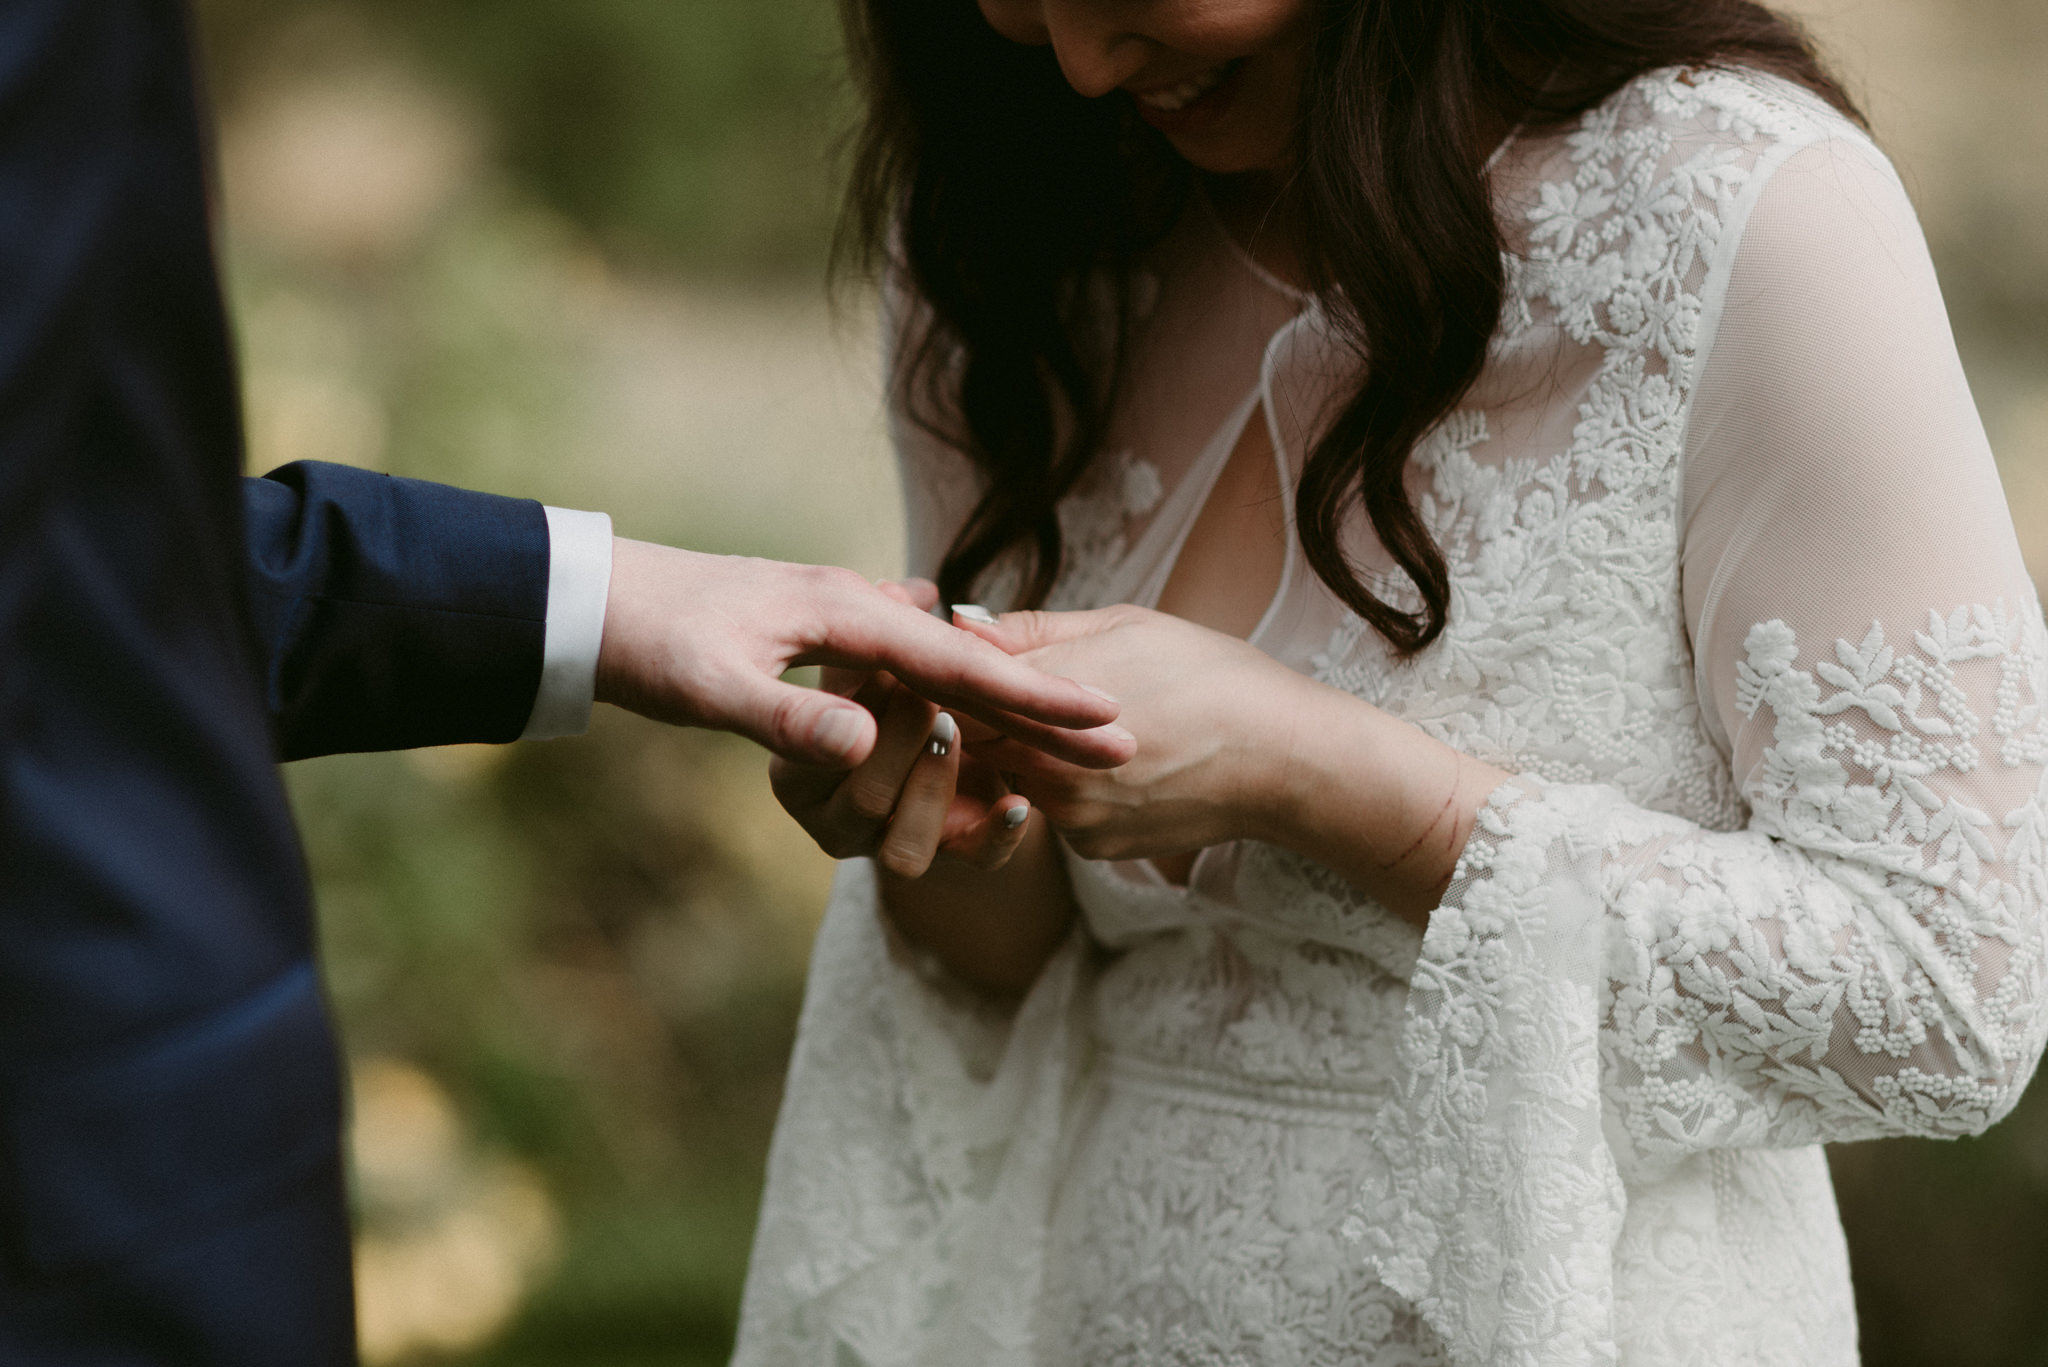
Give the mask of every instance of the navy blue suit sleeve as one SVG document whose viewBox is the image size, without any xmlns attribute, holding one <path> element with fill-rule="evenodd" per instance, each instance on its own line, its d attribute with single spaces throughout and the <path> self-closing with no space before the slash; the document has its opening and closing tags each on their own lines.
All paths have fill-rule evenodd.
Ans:
<svg viewBox="0 0 2048 1367">
<path fill-rule="evenodd" d="M 542 675 L 550 542 L 541 504 L 328 464 L 302 461 L 242 482 L 253 617 L 265 665 L 265 691 L 281 758 L 518 738 L 528 721 Z"/>
</svg>

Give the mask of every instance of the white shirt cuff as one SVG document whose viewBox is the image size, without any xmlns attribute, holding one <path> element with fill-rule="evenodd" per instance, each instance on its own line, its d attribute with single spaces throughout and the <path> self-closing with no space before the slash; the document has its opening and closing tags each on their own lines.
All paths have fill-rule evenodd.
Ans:
<svg viewBox="0 0 2048 1367">
<path fill-rule="evenodd" d="M 580 734 L 587 730 L 594 702 L 594 688 L 612 565 L 612 526 L 607 514 L 546 507 L 550 554 L 542 674 L 533 709 L 521 739 L 546 739 Z"/>
</svg>

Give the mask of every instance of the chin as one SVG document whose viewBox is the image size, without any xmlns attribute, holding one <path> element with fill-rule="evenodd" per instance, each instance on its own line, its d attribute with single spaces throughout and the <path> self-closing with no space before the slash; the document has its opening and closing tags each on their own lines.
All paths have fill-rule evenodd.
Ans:
<svg viewBox="0 0 2048 1367">
<path fill-rule="evenodd" d="M 1267 138 L 1210 136 L 1186 138 L 1169 137 L 1168 141 L 1182 158 L 1198 171 L 1214 175 L 1238 175 L 1281 171 L 1291 158 L 1291 149 L 1284 145 L 1276 146 Z"/>
</svg>

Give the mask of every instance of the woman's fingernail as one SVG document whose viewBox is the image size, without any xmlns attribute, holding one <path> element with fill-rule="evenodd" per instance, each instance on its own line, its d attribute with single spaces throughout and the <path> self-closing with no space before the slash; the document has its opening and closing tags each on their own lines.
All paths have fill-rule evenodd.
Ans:
<svg viewBox="0 0 2048 1367">
<path fill-rule="evenodd" d="M 959 735 L 957 724 L 949 714 L 940 712 L 935 719 L 927 749 L 930 754 L 941 758 L 949 754 Z"/>
<path fill-rule="evenodd" d="M 953 615 L 982 625 L 998 625 L 998 618 L 986 608 L 977 604 L 955 604 L 950 606 Z"/>
<path fill-rule="evenodd" d="M 1121 700 L 1114 695 L 1098 687 L 1085 683 L 1080 683 L 1080 687 L 1092 694 L 1114 705 L 1121 706 Z"/>
<path fill-rule="evenodd" d="M 1006 809 L 1002 815 L 1002 822 L 1005 828 L 1013 830 L 1023 825 L 1028 818 L 1030 809 L 1027 805 L 1018 805 Z"/>
<path fill-rule="evenodd" d="M 1127 741 L 1135 744 L 1136 738 L 1133 733 L 1119 725 L 1110 725 L 1100 728 L 1100 733 L 1114 740 Z"/>
</svg>

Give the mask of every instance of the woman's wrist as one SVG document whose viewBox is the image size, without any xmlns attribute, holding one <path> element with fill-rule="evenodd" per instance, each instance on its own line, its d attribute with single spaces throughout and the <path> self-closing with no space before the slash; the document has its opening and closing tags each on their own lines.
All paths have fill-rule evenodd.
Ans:
<svg viewBox="0 0 2048 1367">
<path fill-rule="evenodd" d="M 1509 773 L 1465 755 L 1351 695 L 1304 678 L 1301 693 L 1288 699 L 1271 759 L 1252 786 L 1245 823 L 1253 837 L 1317 860 L 1396 912 L 1421 922 L 1440 898 L 1482 807 Z"/>
<path fill-rule="evenodd" d="M 1240 785 L 1235 823 L 1243 837 L 1293 849 L 1302 838 L 1316 800 L 1311 790 L 1322 782 L 1321 737 L 1331 723 L 1327 694 L 1335 691 L 1297 672 L 1276 670 L 1274 684 L 1261 690 L 1260 702 L 1244 712 L 1258 721 L 1245 741 L 1244 782 Z"/>
</svg>

